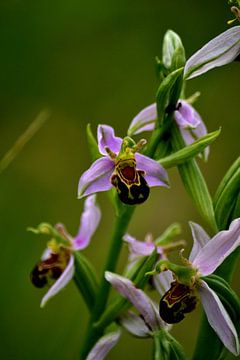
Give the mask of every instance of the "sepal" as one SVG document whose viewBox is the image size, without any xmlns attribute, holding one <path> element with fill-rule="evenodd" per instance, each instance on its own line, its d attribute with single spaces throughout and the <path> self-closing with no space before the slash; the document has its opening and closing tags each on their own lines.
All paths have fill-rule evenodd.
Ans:
<svg viewBox="0 0 240 360">
<path fill-rule="evenodd" d="M 240 52 L 240 26 L 235 26 L 222 33 L 210 41 L 206 44 L 199 50 L 195 54 L 190 57 L 186 63 L 184 70 L 184 79 L 190 79 L 203 74 L 213 68 L 225 65 L 235 60 Z"/>
<path fill-rule="evenodd" d="M 109 304 L 107 308 L 102 315 L 97 323 L 93 324 L 97 328 L 104 328 L 117 318 L 119 317 L 121 313 L 125 311 L 131 307 L 131 303 L 120 295 L 118 293 L 114 298 Z M 131 279 L 138 288 L 143 288 L 149 280 L 149 276 L 145 276 L 145 273 L 152 270 L 157 260 L 157 254 L 154 250 L 150 256 L 143 258 L 144 260 L 140 268 L 136 268 L 135 272 L 131 272 Z"/>
<path fill-rule="evenodd" d="M 119 340 L 121 335 L 121 331 L 120 328 L 116 328 L 118 329 L 114 329 L 114 331 L 109 332 L 105 335 L 100 338 L 94 346 L 86 358 L 86 360 L 103 360 L 112 348 L 116 345 Z"/>
<path fill-rule="evenodd" d="M 205 277 L 203 277 L 203 279 L 211 288 L 211 289 L 215 291 L 219 297 L 222 303 L 229 315 L 232 321 L 233 322 L 238 333 L 240 335 L 239 330 L 240 332 L 240 300 L 237 295 L 226 281 L 220 277 L 214 274 L 212 274 Z"/>
</svg>

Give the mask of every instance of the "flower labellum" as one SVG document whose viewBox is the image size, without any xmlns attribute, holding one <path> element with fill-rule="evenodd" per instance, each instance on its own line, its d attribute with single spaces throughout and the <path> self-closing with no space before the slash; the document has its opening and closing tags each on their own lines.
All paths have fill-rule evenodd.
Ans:
<svg viewBox="0 0 240 360">
<path fill-rule="evenodd" d="M 118 161 L 117 159 L 115 166 L 115 170 L 111 178 L 111 183 L 117 190 L 118 195 L 121 201 L 126 204 L 131 205 L 139 204 L 144 202 L 148 198 L 150 190 L 147 182 L 144 177 L 146 172 L 136 169 L 136 161 L 134 155 L 134 149 L 128 148 L 124 151 L 129 151 L 125 154 L 123 149 L 123 153 Z M 128 142 L 126 139 L 122 146 L 124 148 Z"/>
<path fill-rule="evenodd" d="M 61 276 L 67 265 L 70 259 L 70 253 L 67 248 L 61 247 L 58 252 L 50 252 L 47 257 L 48 258 L 43 257 L 42 261 L 37 264 L 32 271 L 30 276 L 32 284 L 38 288 L 42 288 L 47 285 L 51 285 Z"/>
<path fill-rule="evenodd" d="M 177 323 L 184 319 L 184 314 L 192 311 L 195 309 L 197 302 L 197 298 L 194 293 L 194 290 L 187 286 L 182 284 L 180 284 L 176 281 L 171 283 L 171 287 L 160 300 L 160 315 L 163 320 L 170 324 Z"/>
</svg>

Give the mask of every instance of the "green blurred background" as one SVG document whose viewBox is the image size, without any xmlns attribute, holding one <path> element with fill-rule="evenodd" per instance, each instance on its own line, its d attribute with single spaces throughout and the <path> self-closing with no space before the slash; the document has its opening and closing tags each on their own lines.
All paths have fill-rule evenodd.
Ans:
<svg viewBox="0 0 240 360">
<path fill-rule="evenodd" d="M 87 309 L 74 284 L 70 284 L 43 309 L 38 308 L 44 291 L 33 288 L 28 277 L 45 246 L 44 240 L 26 231 L 27 226 L 34 226 L 43 221 L 65 223 L 70 232 L 76 233 L 83 202 L 76 199 L 78 178 L 91 162 L 86 143 L 85 128 L 89 121 L 95 131 L 97 123 L 106 123 L 114 126 L 118 135 L 125 135 L 129 122 L 140 109 L 153 102 L 157 84 L 155 76 L 154 57 L 161 54 L 161 42 L 165 31 L 170 28 L 178 32 L 184 43 L 188 57 L 210 39 L 227 29 L 226 21 L 232 17 L 226 1 L 195 1 L 119 0 L 107 1 L 15 0 L 1 0 L 0 5 L 0 102 L 1 156 L 8 150 L 41 109 L 48 107 L 51 111 L 52 116 L 4 173 L 0 175 L 1 218 L 0 279 L 1 288 L 0 305 L 0 360 L 24 360 L 41 359 L 77 360 L 88 319 Z M 239 99 L 240 87 L 239 74 L 240 64 L 236 63 L 214 70 L 199 78 L 189 81 L 187 94 L 200 90 L 202 95 L 196 106 L 204 119 L 210 132 L 222 126 L 222 135 L 212 147 L 209 163 L 201 164 L 212 194 L 227 168 L 239 153 Z M 171 190 L 153 189 L 149 201 L 139 207 L 129 229 L 130 233 L 142 239 L 147 231 L 157 235 L 173 222 L 178 221 L 183 225 L 183 237 L 191 242 L 187 221 L 192 220 L 204 225 L 185 192 L 176 170 L 170 170 Z M 113 212 L 105 193 L 98 196 L 103 214 L 101 225 L 88 248 L 83 252 L 91 258 L 100 274 L 109 242 Z M 151 341 L 135 339 L 124 333 L 118 345 L 109 355 L 108 359 L 151 359 Z M 200 315 L 200 307 L 180 324 L 174 327 L 173 333 L 183 344 L 191 356 L 196 338 Z M 119 270 L 128 251 L 124 248 Z M 235 291 L 239 291 L 239 284 L 236 277 Z"/>
</svg>

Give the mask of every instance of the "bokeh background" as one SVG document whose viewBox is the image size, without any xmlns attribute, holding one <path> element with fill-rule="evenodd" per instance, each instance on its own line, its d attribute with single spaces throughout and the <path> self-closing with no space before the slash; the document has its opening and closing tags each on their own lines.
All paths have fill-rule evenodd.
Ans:
<svg viewBox="0 0 240 360">
<path fill-rule="evenodd" d="M 59 221 L 65 223 L 70 232 L 76 233 L 83 202 L 76 198 L 78 180 L 80 175 L 89 165 L 91 161 L 86 142 L 85 127 L 90 122 L 94 131 L 98 123 L 113 124 L 118 135 L 124 136 L 130 121 L 139 110 L 153 102 L 157 86 L 154 64 L 154 55 L 161 55 L 161 42 L 165 31 L 170 28 L 176 31 L 182 38 L 188 57 L 210 39 L 227 29 L 226 21 L 232 17 L 226 1 L 209 1 L 105 0 L 101 1 L 21 0 L 1 0 L 0 5 L 0 157 L 8 150 L 41 109 L 48 107 L 51 111 L 51 117 L 13 162 L 0 176 L 0 233 L 0 282 L 1 286 L 0 305 L 0 359 L 5 360 L 77 360 L 89 316 L 85 305 L 74 284 L 70 284 L 43 309 L 39 308 L 40 300 L 44 292 L 33 287 L 29 279 L 29 273 L 37 262 L 45 245 L 45 240 L 26 231 L 27 226 L 35 226 L 44 220 L 54 224 Z M 211 132 L 222 126 L 222 134 L 212 147 L 209 162 L 201 166 L 213 194 L 218 183 L 239 152 L 239 120 L 240 66 L 238 62 L 212 71 L 199 78 L 189 81 L 187 95 L 199 90 L 203 94 L 196 105 Z M 204 225 L 185 192 L 176 170 L 170 170 L 171 190 L 153 189 L 149 201 L 139 207 L 129 229 L 130 233 L 142 239 L 147 231 L 157 235 L 173 222 L 181 222 L 183 229 L 183 238 L 191 241 L 187 221 L 192 220 Z M 113 210 L 105 193 L 98 196 L 103 215 L 101 225 L 88 248 L 83 252 L 91 259 L 100 274 L 109 242 L 109 236 L 112 226 Z M 109 355 L 108 359 L 151 359 L 151 341 L 134 339 L 125 332 L 118 345 Z M 191 357 L 196 338 L 200 315 L 200 307 L 180 324 L 174 327 L 173 333 L 183 344 Z M 120 271 L 128 251 L 124 247 L 119 267 Z M 239 293 L 239 282 L 236 274 L 234 287 Z"/>
</svg>

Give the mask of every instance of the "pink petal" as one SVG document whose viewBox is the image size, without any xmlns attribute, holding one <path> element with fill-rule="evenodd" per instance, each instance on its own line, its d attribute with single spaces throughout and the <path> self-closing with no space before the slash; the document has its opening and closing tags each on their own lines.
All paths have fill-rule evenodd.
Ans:
<svg viewBox="0 0 240 360">
<path fill-rule="evenodd" d="M 71 254 L 69 262 L 63 273 L 61 275 L 57 280 L 50 288 L 43 298 L 41 302 L 40 307 L 43 308 L 49 300 L 51 298 L 54 296 L 61 290 L 65 287 L 72 278 L 74 274 L 74 258 Z"/>
<path fill-rule="evenodd" d="M 239 353 L 239 345 L 237 333 L 235 328 L 229 316 L 219 298 L 215 292 L 203 281 L 201 281 L 201 285 L 199 289 L 199 292 L 202 304 L 207 316 L 209 323 L 216 333 L 227 349 L 237 356 Z"/>
<path fill-rule="evenodd" d="M 114 169 L 114 162 L 106 157 L 102 157 L 94 162 L 89 169 L 84 172 L 80 178 L 78 188 L 78 197 L 80 198 L 97 192 L 106 191 L 113 187 L 110 181 L 111 176 Z"/>
<path fill-rule="evenodd" d="M 128 234 L 125 234 L 123 238 L 124 240 L 130 244 L 130 252 L 136 255 L 143 256 L 148 256 L 152 253 L 155 248 L 156 247 L 154 243 L 148 243 L 144 241 L 140 241 L 135 239 L 135 238 Z M 162 254 L 162 249 L 159 247 L 157 247 L 157 252 L 160 254 Z"/>
<path fill-rule="evenodd" d="M 233 220 L 230 226 L 229 230 L 225 230 L 218 233 L 210 240 L 207 243 L 198 253 L 193 262 L 193 265 L 197 267 L 203 276 L 209 275 L 209 274 L 213 273 L 220 264 L 240 245 L 240 218 Z"/>
<path fill-rule="evenodd" d="M 174 114 L 176 122 L 179 127 L 181 133 L 186 145 L 190 145 L 191 144 L 198 139 L 206 135 L 207 131 L 206 127 L 202 119 L 196 110 L 189 104 L 185 101 L 181 100 L 182 105 Z M 209 147 L 206 147 L 200 157 L 203 157 L 204 160 L 207 160 L 209 153 Z"/>
<path fill-rule="evenodd" d="M 156 330 L 162 327 L 163 323 L 159 315 L 157 310 L 152 302 L 146 294 L 141 290 L 135 287 L 135 285 L 128 279 L 122 276 L 109 272 L 105 272 L 105 277 L 120 294 L 131 302 L 144 318 L 145 322 L 152 330 Z"/>
<path fill-rule="evenodd" d="M 87 360 L 103 360 L 109 352 L 117 343 L 118 342 L 121 335 L 121 331 L 119 329 L 118 331 L 109 333 L 104 336 L 97 342 L 88 355 L 86 359 Z"/>
<path fill-rule="evenodd" d="M 155 124 L 157 117 L 157 110 L 156 103 L 155 103 L 148 106 L 142 110 L 136 115 L 132 121 L 128 130 L 128 135 L 130 136 L 141 133 L 141 132 L 146 131 L 150 131 L 154 130 Z"/>
<path fill-rule="evenodd" d="M 101 213 L 99 208 L 96 204 L 96 196 L 94 195 L 90 195 L 86 200 L 84 204 L 84 210 L 81 216 L 80 220 L 80 224 L 79 231 L 77 235 L 73 240 L 73 245 L 76 250 L 79 250 L 87 247 L 91 238 L 99 224 L 101 216 Z"/>
<path fill-rule="evenodd" d="M 202 121 L 201 118 L 194 108 L 184 100 L 180 100 L 178 104 L 179 108 L 179 109 L 174 112 L 175 121 L 180 128 L 189 129 L 195 129 L 199 124 Z"/>
<path fill-rule="evenodd" d="M 136 165 L 138 170 L 142 170 L 146 172 L 145 179 L 150 187 L 157 186 L 163 186 L 168 187 L 169 182 L 168 177 L 168 175 L 165 169 L 156 161 L 148 157 L 138 153 L 135 154 L 136 161 Z"/>
<path fill-rule="evenodd" d="M 114 131 L 114 130 L 111 126 L 105 125 L 99 125 L 98 128 L 97 132 L 98 140 L 98 145 L 100 153 L 104 155 L 108 155 L 104 147 L 108 147 L 112 152 L 119 154 L 118 153 L 120 150 L 122 142 L 122 140 L 120 137 L 116 137 Z"/>
<path fill-rule="evenodd" d="M 146 325 L 143 319 L 138 315 L 131 311 L 128 311 L 127 313 L 121 316 L 120 321 L 121 325 L 126 329 L 132 334 L 135 336 L 140 337 L 148 337 L 150 333 L 150 330 Z"/>
</svg>

